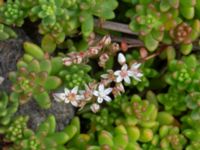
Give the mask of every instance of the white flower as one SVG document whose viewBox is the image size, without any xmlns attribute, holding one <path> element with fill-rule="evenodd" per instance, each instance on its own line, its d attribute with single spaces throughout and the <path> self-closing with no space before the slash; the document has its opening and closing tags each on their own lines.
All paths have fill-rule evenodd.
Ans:
<svg viewBox="0 0 200 150">
<path fill-rule="evenodd" d="M 116 81 L 118 83 L 124 80 L 126 83 L 130 84 L 130 77 L 134 76 L 133 75 L 133 72 L 129 70 L 128 69 L 128 65 L 126 64 L 124 64 L 121 69 L 121 70 L 116 71 L 115 70 L 114 75 L 117 76 Z"/>
<path fill-rule="evenodd" d="M 65 93 L 54 93 L 53 95 L 54 99 L 58 102 L 64 101 L 65 97 Z"/>
<path fill-rule="evenodd" d="M 133 77 L 135 80 L 140 81 L 142 80 L 140 78 L 144 75 L 139 71 L 139 67 L 142 65 L 139 63 L 134 63 L 133 65 L 132 63 L 130 70 L 131 70 L 133 74 L 132 78 Z"/>
<path fill-rule="evenodd" d="M 79 95 L 77 95 L 78 89 L 77 85 L 76 87 L 75 87 L 71 90 L 70 90 L 66 88 L 64 89 L 64 93 L 57 93 L 53 94 L 54 97 L 56 101 L 60 102 L 63 101 L 66 103 L 70 103 L 74 106 L 77 107 L 79 102 L 79 99 L 80 101 L 83 97 Z"/>
<path fill-rule="evenodd" d="M 100 84 L 98 88 L 98 92 L 96 89 L 93 93 L 93 96 L 94 94 L 97 98 L 98 96 L 97 101 L 98 103 L 102 103 L 103 101 L 104 100 L 108 102 L 112 101 L 111 100 L 111 99 L 108 95 L 111 93 L 112 89 L 113 88 L 109 88 L 105 89 L 103 84 Z"/>
<path fill-rule="evenodd" d="M 124 55 L 125 54 L 119 53 L 118 56 L 118 61 L 120 65 L 122 65 L 126 63 L 126 59 Z"/>
<path fill-rule="evenodd" d="M 96 103 L 95 103 L 91 105 L 90 108 L 92 111 L 93 112 L 95 113 L 99 111 L 100 109 L 100 105 Z"/>
</svg>

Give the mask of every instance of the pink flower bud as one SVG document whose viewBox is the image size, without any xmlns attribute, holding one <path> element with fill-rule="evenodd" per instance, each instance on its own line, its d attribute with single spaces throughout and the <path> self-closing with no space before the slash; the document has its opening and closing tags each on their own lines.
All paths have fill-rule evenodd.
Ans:
<svg viewBox="0 0 200 150">
<path fill-rule="evenodd" d="M 100 105 L 96 103 L 95 103 L 90 106 L 90 107 L 93 113 L 94 112 L 95 113 L 99 111 L 100 109 Z"/>
<path fill-rule="evenodd" d="M 100 57 L 100 59 L 99 57 L 100 61 L 105 62 L 109 59 L 109 57 L 107 53 L 103 53 Z"/>
<path fill-rule="evenodd" d="M 109 35 L 105 35 L 107 36 L 104 36 L 101 40 L 99 44 L 104 45 L 102 46 L 106 46 L 110 44 L 111 44 L 111 37 Z"/>
<path fill-rule="evenodd" d="M 68 57 L 66 58 L 61 59 L 63 60 L 64 65 L 69 66 L 73 63 L 72 62 L 71 58 Z"/>
</svg>

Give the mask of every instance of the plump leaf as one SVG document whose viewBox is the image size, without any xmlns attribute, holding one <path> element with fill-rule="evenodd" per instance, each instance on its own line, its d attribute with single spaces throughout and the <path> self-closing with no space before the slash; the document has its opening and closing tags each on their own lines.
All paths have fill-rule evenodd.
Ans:
<svg viewBox="0 0 200 150">
<path fill-rule="evenodd" d="M 23 46 L 24 46 L 24 49 L 26 53 L 31 55 L 32 56 L 37 59 L 40 60 L 44 58 L 44 54 L 41 48 L 35 44 L 34 44 L 30 42 L 25 42 Z"/>
<path fill-rule="evenodd" d="M 40 63 L 35 59 L 33 60 L 29 63 L 27 68 L 29 71 L 30 72 L 39 72 L 40 70 Z"/>
<path fill-rule="evenodd" d="M 195 13 L 195 8 L 194 7 L 184 6 L 186 7 L 182 7 L 181 6 L 180 11 L 183 17 L 185 17 L 187 19 L 192 19 L 194 17 Z"/>
<path fill-rule="evenodd" d="M 90 35 L 93 30 L 94 24 L 93 16 L 89 13 L 85 12 L 86 13 L 82 13 L 81 16 L 83 20 L 81 24 L 81 29 L 84 36 L 87 37 Z"/>
<path fill-rule="evenodd" d="M 109 145 L 110 147 L 114 146 L 113 139 L 112 135 L 108 132 L 107 131 L 103 131 L 99 134 L 98 139 L 98 141 L 100 145 Z"/>
<path fill-rule="evenodd" d="M 65 144 L 69 139 L 69 137 L 66 133 L 62 132 L 57 132 L 47 137 L 51 138 L 51 140 L 55 141 L 58 145 Z"/>
<path fill-rule="evenodd" d="M 51 59 L 51 64 L 52 68 L 51 73 L 53 75 L 57 74 L 60 70 L 64 67 L 63 62 L 61 57 L 55 57 Z"/>
<path fill-rule="evenodd" d="M 153 51 L 155 51 L 158 46 L 159 42 L 153 38 L 154 37 L 150 34 L 149 34 L 145 36 L 144 39 L 145 46 L 146 46 L 148 50 L 152 52 Z"/>
<path fill-rule="evenodd" d="M 52 69 L 50 60 L 45 60 L 45 59 L 41 61 L 40 64 L 40 71 L 43 71 L 48 73 L 48 75 L 51 71 L 51 69 Z"/>
<path fill-rule="evenodd" d="M 46 109 L 50 107 L 51 105 L 51 101 L 48 93 L 46 92 L 41 92 L 43 93 L 38 93 L 33 95 L 34 99 L 35 99 L 40 107 Z"/>
<path fill-rule="evenodd" d="M 61 85 L 61 81 L 60 78 L 59 78 L 55 76 L 52 76 L 48 77 L 44 84 L 44 88 L 48 90 L 56 89 L 57 88 Z"/>
<path fill-rule="evenodd" d="M 50 53 L 54 52 L 54 51 L 56 48 L 56 44 L 54 39 L 51 35 L 47 34 L 48 35 L 45 35 L 42 39 L 41 45 L 43 50 L 46 52 Z"/>
<path fill-rule="evenodd" d="M 56 121 L 54 116 L 52 115 L 48 116 L 48 118 L 46 119 L 46 123 L 47 121 L 49 125 L 49 134 L 53 134 L 55 132 L 56 128 Z"/>
</svg>

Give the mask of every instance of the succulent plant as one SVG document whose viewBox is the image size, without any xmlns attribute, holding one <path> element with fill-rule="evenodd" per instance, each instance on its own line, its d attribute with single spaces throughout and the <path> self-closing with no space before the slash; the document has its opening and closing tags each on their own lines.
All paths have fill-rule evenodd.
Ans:
<svg viewBox="0 0 200 150">
<path fill-rule="evenodd" d="M 120 118 L 118 121 L 117 119 L 117 123 L 121 124 L 121 123 L 125 122 L 129 125 L 133 125 L 136 124 L 144 128 L 152 128 L 157 126 L 158 125 L 156 121 L 157 113 L 158 111 L 155 105 L 150 103 L 149 101 L 145 100 L 142 101 L 140 97 L 137 95 L 133 95 L 131 99 L 131 102 L 126 103 L 124 102 L 121 106 L 121 108 L 123 112 L 126 117 L 125 121 L 123 121 L 123 118 L 120 122 Z"/>
<path fill-rule="evenodd" d="M 39 32 L 44 35 L 42 42 L 42 47 L 52 53 L 55 49 L 57 44 L 64 42 L 66 36 L 72 35 L 78 32 L 78 28 L 81 27 L 81 32 L 84 37 L 88 37 L 92 33 L 94 26 L 94 16 L 104 19 L 111 19 L 115 17 L 113 10 L 117 7 L 118 3 L 116 0 L 111 0 L 107 1 L 105 0 L 99 1 L 95 0 L 91 1 L 87 0 L 81 1 L 83 0 L 39 0 L 35 1 L 25 0 L 20 1 L 18 0 L 9 0 L 3 5 L 1 7 L 0 11 L 2 23 L 9 25 L 14 25 L 21 26 L 23 23 L 25 18 L 29 17 L 31 21 L 41 20 L 41 22 L 38 26 L 39 28 Z"/>
<path fill-rule="evenodd" d="M 136 149 L 140 150 L 140 145 L 136 142 L 138 138 L 139 140 L 140 134 L 140 132 L 138 128 L 133 126 L 128 127 L 122 126 L 124 125 L 120 125 L 116 127 L 115 127 L 112 132 L 104 130 L 98 133 L 97 137 L 97 141 L 96 139 L 94 139 L 93 135 L 89 134 L 81 134 L 72 140 L 69 148 L 70 150 L 70 148 L 78 150 L 78 149 L 82 150 L 87 149 L 87 150 L 94 149 L 100 150 L 101 149 Z"/>
<path fill-rule="evenodd" d="M 88 83 L 93 81 L 89 74 L 88 73 L 91 69 L 92 68 L 88 65 L 80 64 L 73 64 L 69 66 L 63 68 L 63 70 L 61 70 L 58 74 L 62 79 L 67 88 L 72 88 L 77 86 L 81 88 L 84 88 L 84 85 Z"/>
<path fill-rule="evenodd" d="M 91 132 L 97 131 L 108 130 L 112 129 L 116 119 L 117 119 L 118 113 L 116 113 L 105 108 L 101 109 L 101 110 L 99 114 L 86 113 L 82 115 L 84 116 L 82 117 L 89 119 L 90 119 L 91 122 L 90 129 Z"/>
<path fill-rule="evenodd" d="M 17 72 L 11 72 L 10 74 L 10 78 L 13 82 L 13 85 L 12 90 L 20 95 L 20 103 L 23 104 L 27 102 L 32 96 L 42 108 L 49 108 L 51 104 L 49 93 L 50 91 L 55 89 L 61 85 L 61 80 L 57 76 L 53 76 L 51 73 L 55 71 L 54 67 L 56 61 L 53 62 L 53 60 L 43 59 L 44 54 L 42 50 L 38 47 L 35 45 L 30 44 L 32 43 L 25 43 L 24 45 L 26 53 L 24 54 L 23 59 L 19 60 L 17 64 L 17 68 L 18 68 Z"/>
<path fill-rule="evenodd" d="M 5 132 L 5 128 L 8 126 L 12 119 L 14 115 L 18 108 L 19 101 L 18 99 L 18 95 L 14 93 L 11 93 L 11 94 L 9 97 L 5 92 L 1 92 L 0 95 L 0 110 L 1 108 L 0 117 L 0 132 L 1 134 Z"/>
<path fill-rule="evenodd" d="M 3 23 L 9 25 L 20 26 L 24 23 L 24 19 L 27 15 L 27 14 L 22 8 L 19 0 L 8 0 L 7 2 L 0 6 L 0 17 Z"/>
<path fill-rule="evenodd" d="M 15 32 L 9 27 L 3 24 L 0 24 L 0 40 L 5 40 L 11 38 L 16 38 L 17 36 Z"/>
<path fill-rule="evenodd" d="M 186 101 L 186 96 L 184 92 L 177 92 L 174 87 L 170 87 L 167 93 L 163 94 L 165 93 L 161 94 L 161 93 L 157 95 L 158 101 L 162 104 L 164 105 L 165 111 L 168 111 L 169 112 L 177 115 L 186 110 L 187 110 Z"/>
<path fill-rule="evenodd" d="M 26 124 L 28 120 L 28 117 L 26 116 L 18 116 L 14 118 L 10 124 L 5 130 L 5 134 L 4 132 L 5 136 L 4 141 L 13 142 L 14 142 L 23 138 L 23 136 L 24 132 L 27 127 Z"/>
<path fill-rule="evenodd" d="M 181 21 L 178 17 L 178 10 L 174 8 L 173 9 L 173 5 L 169 6 L 170 10 L 171 11 L 163 13 L 164 10 L 160 9 L 159 6 L 159 2 L 154 2 L 155 5 L 150 4 L 155 0 L 149 0 L 151 1 L 144 2 L 142 1 L 137 4 L 135 8 L 135 15 L 132 16 L 132 15 L 134 11 L 130 10 L 131 11 L 127 12 L 127 16 L 131 17 L 131 21 L 130 26 L 131 30 L 132 30 L 139 33 L 140 37 L 144 42 L 145 45 L 149 51 L 155 51 L 158 46 L 160 41 L 164 41 L 166 34 L 165 36 L 165 31 L 169 31 L 171 29 L 178 23 Z"/>
<path fill-rule="evenodd" d="M 27 67 L 20 67 L 18 68 L 18 72 L 13 72 L 9 75 L 13 77 L 12 78 L 14 84 L 13 86 L 13 90 L 14 92 L 19 94 L 20 96 L 20 103 L 23 104 L 27 102 L 32 96 L 42 108 L 49 108 L 51 103 L 50 100 L 49 94 L 48 94 L 50 90 L 56 89 L 61 83 L 61 81 L 58 77 L 49 75 L 49 70 L 51 66 L 50 62 L 46 60 L 40 62 L 34 59 L 28 65 L 27 63 Z"/>
<path fill-rule="evenodd" d="M 193 140 L 190 144 L 190 146 L 189 144 L 186 148 L 186 150 L 198 150 L 200 147 L 199 140 L 198 142 L 194 141 L 193 143 Z"/>
<path fill-rule="evenodd" d="M 165 109 L 166 110 L 178 114 L 183 111 L 187 109 L 191 109 L 193 113 L 191 114 L 198 114 L 198 110 L 199 102 L 198 98 L 199 96 L 199 85 L 198 87 L 199 79 L 199 63 L 194 55 L 189 55 L 191 56 L 186 56 L 184 57 L 180 60 L 173 60 L 169 63 L 168 67 L 168 71 L 165 76 L 165 80 L 170 86 L 167 93 L 165 94 L 158 94 L 158 101 L 164 105 Z"/>
<path fill-rule="evenodd" d="M 179 133 L 179 129 L 178 127 L 170 126 L 164 126 L 160 127 L 159 133 L 161 141 L 160 142 L 160 147 L 163 149 L 167 149 L 167 148 L 169 149 L 182 150 L 185 144 L 186 144 L 186 140 L 184 136 L 183 135 Z"/>
<path fill-rule="evenodd" d="M 77 133 L 80 133 L 80 125 L 79 120 L 77 117 L 73 118 L 73 119 L 69 125 L 65 127 L 63 131 L 56 131 L 56 124 L 55 117 L 51 114 L 45 121 L 40 124 L 35 132 L 28 128 L 27 129 L 26 123 L 28 119 L 29 118 L 20 116 L 15 119 L 15 120 L 11 125 L 6 131 L 4 140 L 10 142 L 12 141 L 13 143 L 10 148 L 12 150 L 28 150 L 26 149 L 35 150 L 51 149 L 54 150 L 64 150 L 66 149 L 64 145 L 65 144 L 71 140 Z"/>
<path fill-rule="evenodd" d="M 184 90 L 188 92 L 199 91 L 199 85 L 198 87 L 199 77 L 199 63 L 194 55 L 189 55 L 191 56 L 183 57 L 182 60 L 177 60 L 171 61 L 169 65 L 168 66 L 168 72 L 166 75 L 166 82 L 179 90 Z"/>
<path fill-rule="evenodd" d="M 200 63 L 198 54 L 200 31 L 200 0 L 88 0 L 9 0 L 5 1 L 0 0 L 0 40 L 16 37 L 15 27 L 25 28 L 33 22 L 42 36 L 40 47 L 30 42 L 24 42 L 24 53 L 17 63 L 17 71 L 9 73 L 9 79 L 13 82 L 10 95 L 0 90 L 0 148 L 15 150 L 132 150 L 200 150 L 200 85 Z M 51 105 L 51 92 L 57 92 L 52 95 L 57 102 L 71 103 L 74 107 L 80 107 L 78 114 L 81 119 L 74 117 L 70 124 L 60 131 L 56 131 L 56 120 L 61 120 L 51 115 L 34 130 L 28 128 L 28 116 L 17 116 L 18 105 L 26 103 L 33 98 L 41 108 L 48 109 Z M 109 18 L 127 24 L 130 20 L 129 28 L 136 33 L 132 33 L 137 40 L 131 40 L 124 34 L 104 30 L 110 22 L 102 23 Z M 106 35 L 100 41 L 93 31 L 101 34 L 110 33 L 111 37 Z M 95 18 L 100 18 L 99 27 L 94 28 Z M 126 26 L 122 25 L 122 32 L 128 33 Z M 122 42 L 120 46 L 112 41 Z M 62 93 L 58 88 L 65 89 Z M 5 85 L 0 83 L 0 89 Z M 115 17 L 115 13 L 120 16 Z M 23 25 L 28 20 L 28 24 Z M 125 40 L 120 40 L 125 37 Z"/>
<path fill-rule="evenodd" d="M 160 1 L 152 0 L 147 1 L 138 1 L 135 6 L 134 9 L 130 9 L 127 13 L 127 17 L 131 17 L 130 28 L 133 32 L 138 32 L 140 37 L 149 51 L 155 51 L 159 47 L 159 43 L 171 44 L 175 41 L 177 43 L 181 43 L 181 52 L 186 55 L 190 53 L 192 48 L 192 42 L 198 38 L 199 34 L 199 18 L 195 18 L 195 6 L 197 2 L 196 0 L 192 1 L 185 0 L 181 1 L 177 0 L 170 1 L 164 0 Z M 185 18 L 188 20 L 184 23 Z M 198 13 L 198 8 L 197 11 Z"/>
</svg>

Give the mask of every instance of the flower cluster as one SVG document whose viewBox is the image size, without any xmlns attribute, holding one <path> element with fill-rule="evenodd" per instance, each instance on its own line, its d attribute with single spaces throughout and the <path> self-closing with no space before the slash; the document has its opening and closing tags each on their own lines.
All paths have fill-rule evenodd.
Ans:
<svg viewBox="0 0 200 150">
<path fill-rule="evenodd" d="M 89 42 L 91 46 L 89 47 L 87 51 L 83 52 L 72 52 L 68 54 L 67 53 L 67 57 L 63 58 L 63 61 L 64 65 L 69 66 L 73 64 L 80 64 L 88 61 L 88 59 L 94 57 L 99 56 L 99 60 L 98 64 L 99 66 L 104 68 L 107 61 L 109 60 L 110 56 L 115 55 L 119 50 L 119 44 L 115 43 L 111 43 L 111 38 L 109 35 L 105 35 L 100 41 L 96 43 L 92 40 L 94 40 L 92 37 Z"/>
<path fill-rule="evenodd" d="M 129 78 L 133 78 L 134 80 L 141 81 L 140 78 L 144 75 L 140 72 L 139 68 L 141 64 L 139 63 L 133 63 L 130 67 L 126 64 L 126 60 L 125 56 L 121 53 L 119 53 L 118 56 L 118 62 L 121 66 L 121 69 L 115 71 L 111 70 L 111 69 L 107 70 L 107 74 L 105 74 L 101 75 L 101 80 L 98 82 L 89 83 L 88 86 L 86 83 L 84 90 L 77 90 L 80 88 L 77 86 L 72 89 L 64 88 L 64 92 L 62 93 L 54 93 L 53 96 L 56 101 L 60 102 L 62 101 L 66 103 L 71 103 L 73 106 L 83 108 L 86 104 L 90 102 L 92 103 L 90 107 L 92 111 L 96 113 L 100 108 L 100 104 L 104 102 L 102 101 L 110 102 L 112 98 L 109 95 L 112 93 L 114 97 L 121 94 L 121 93 L 125 92 L 125 87 L 124 89 L 123 81 L 126 85 L 131 83 L 131 79 Z M 64 58 L 63 60 L 64 64 L 68 66 L 69 65 L 73 63 L 81 63 L 82 61 L 80 54 L 81 53 L 73 53 L 73 55 L 68 55 L 72 57 Z M 76 58 L 81 58 L 79 59 L 75 59 L 78 61 L 74 61 L 74 56 L 79 56 Z M 111 86 L 111 83 L 114 83 L 114 86 Z M 106 45 L 109 43 L 110 45 L 110 43 L 111 42 L 106 42 Z M 108 39 L 103 38 L 105 39 L 103 40 L 108 41 Z"/>
</svg>

